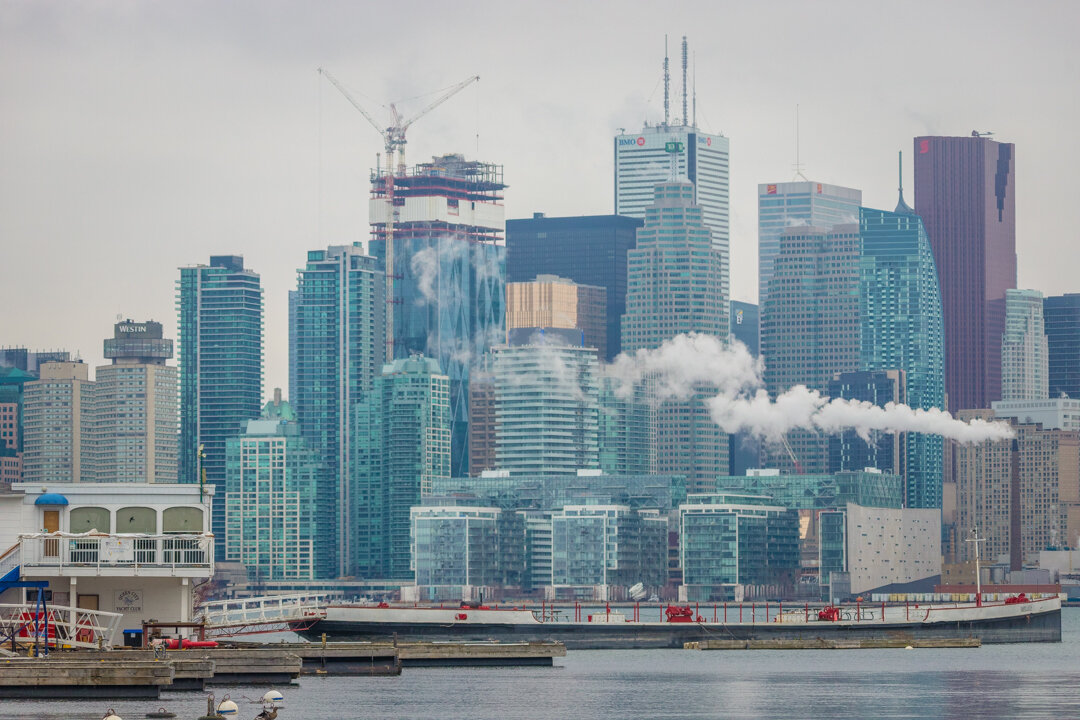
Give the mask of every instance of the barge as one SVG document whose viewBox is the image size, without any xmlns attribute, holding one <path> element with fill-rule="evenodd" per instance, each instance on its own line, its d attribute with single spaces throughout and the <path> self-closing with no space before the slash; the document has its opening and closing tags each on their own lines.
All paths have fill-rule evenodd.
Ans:
<svg viewBox="0 0 1080 720">
<path fill-rule="evenodd" d="M 976 638 L 983 643 L 1061 642 L 1061 599 L 1057 596 L 1033 599 L 1021 596 L 1001 602 L 915 603 L 862 603 L 821 608 L 804 605 L 751 605 L 671 606 L 656 608 L 657 620 L 642 620 L 637 607 L 630 617 L 609 607 L 572 621 L 554 620 L 548 612 L 517 608 L 465 607 L 455 608 L 377 605 L 329 605 L 324 617 L 311 624 L 295 626 L 296 633 L 309 640 L 352 641 L 382 640 L 560 642 L 568 649 L 634 649 L 683 648 L 686 643 L 713 640 L 772 640 L 818 638 L 833 641 L 864 638 L 889 639 Z"/>
</svg>

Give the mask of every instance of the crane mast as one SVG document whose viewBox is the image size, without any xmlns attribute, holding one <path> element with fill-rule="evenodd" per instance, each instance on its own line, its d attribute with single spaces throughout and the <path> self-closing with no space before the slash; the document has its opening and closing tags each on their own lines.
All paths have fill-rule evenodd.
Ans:
<svg viewBox="0 0 1080 720">
<path fill-rule="evenodd" d="M 384 228 L 385 247 L 384 251 L 386 310 L 385 328 L 386 336 L 386 360 L 392 360 L 395 354 L 394 337 L 394 306 L 396 297 L 394 291 L 395 268 L 394 257 L 394 229 L 399 211 L 394 202 L 395 176 L 406 174 L 405 157 L 406 132 L 411 125 L 472 83 L 479 80 L 479 76 L 473 76 L 448 88 L 432 102 L 410 118 L 404 119 L 393 102 L 389 104 L 393 124 L 383 129 L 374 118 L 328 70 L 320 67 L 318 71 L 352 104 L 383 138 L 386 161 L 386 173 L 382 173 L 377 160 L 376 181 L 382 183 L 387 206 L 386 222 Z"/>
</svg>

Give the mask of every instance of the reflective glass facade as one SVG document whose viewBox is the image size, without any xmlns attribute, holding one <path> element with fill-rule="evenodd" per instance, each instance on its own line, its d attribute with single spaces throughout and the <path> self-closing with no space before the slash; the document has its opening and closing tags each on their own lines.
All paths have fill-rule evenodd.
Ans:
<svg viewBox="0 0 1080 720">
<path fill-rule="evenodd" d="M 878 472 L 853 471 L 828 474 L 764 474 L 720 477 L 717 481 L 718 487 L 734 491 L 767 496 L 776 504 L 794 510 L 809 510 L 842 508 L 849 502 L 870 507 L 901 508 L 904 502 L 904 479 L 897 475 Z"/>
<path fill-rule="evenodd" d="M 507 282 L 528 282 L 545 273 L 568 278 L 579 284 L 602 287 L 605 291 L 606 360 L 611 361 L 621 350 L 621 321 L 625 308 L 627 285 L 627 251 L 636 246 L 636 230 L 642 226 L 642 219 L 618 216 L 547 217 L 537 212 L 531 219 L 507 220 Z"/>
<path fill-rule="evenodd" d="M 1048 343 L 1044 328 L 1044 297 L 1040 291 L 1011 289 L 1006 291 L 1006 308 L 1005 333 L 1002 342 L 1002 401 L 1049 399 L 1048 374 Z"/>
<path fill-rule="evenodd" d="M 761 309 L 761 353 L 765 361 L 764 379 L 767 390 L 773 398 L 799 384 L 824 393 L 835 373 L 860 370 L 860 257 L 862 244 L 858 225 L 839 225 L 830 230 L 794 226 L 781 235 L 769 292 Z M 783 447 L 763 446 L 763 466 L 790 472 L 820 473 L 827 469 L 828 438 L 813 431 L 793 430 L 786 437 L 792 453 Z"/>
<path fill-rule="evenodd" d="M 180 394 L 179 481 L 199 482 L 199 447 L 203 449 L 207 482 L 221 488 L 225 487 L 226 441 L 242 433 L 247 421 L 259 416 L 262 403 L 263 341 L 263 295 L 258 274 L 244 267 L 243 258 L 238 256 L 211 256 L 209 264 L 181 268 L 177 289 L 178 331 L 178 359 Z M 214 534 L 225 539 L 224 491 L 214 495 L 212 519 Z M 214 544 L 218 559 L 222 559 L 226 543 L 220 541 Z"/>
<path fill-rule="evenodd" d="M 729 308 L 727 293 L 722 280 L 726 271 L 726 259 L 710 238 L 710 229 L 703 219 L 703 208 L 694 202 L 694 187 L 686 183 L 666 183 L 655 186 L 655 202 L 647 209 L 644 227 L 638 231 L 637 248 L 628 252 L 628 278 L 627 309 L 622 323 L 623 351 L 628 352 L 659 347 L 664 341 L 683 333 L 697 332 L 727 339 Z M 657 411 L 657 468 L 659 472 L 685 475 L 693 489 L 711 489 L 714 478 L 729 471 L 727 438 L 712 420 L 703 399 L 715 395 L 715 388 L 702 385 L 690 400 L 664 402 Z"/>
<path fill-rule="evenodd" d="M 322 578 L 345 574 L 353 536 L 347 526 L 347 508 L 352 506 L 349 478 L 352 441 L 353 408 L 364 392 L 370 390 L 383 364 L 385 350 L 384 319 L 384 273 L 374 258 L 364 255 L 358 242 L 350 246 L 336 246 L 308 252 L 306 266 L 299 271 L 293 316 L 293 354 L 290 360 L 293 374 L 292 401 L 307 445 L 319 454 L 329 471 L 317 492 L 317 534 L 336 541 L 318 545 L 315 570 Z"/>
<path fill-rule="evenodd" d="M 378 578 L 409 579 L 412 575 L 409 557 L 410 507 L 419 505 L 423 497 L 431 494 L 433 479 L 450 477 L 451 454 L 449 379 L 441 373 L 435 359 L 416 356 L 387 363 L 371 391 L 363 396 L 355 407 L 354 437 L 348 531 L 352 535 L 350 565 L 350 574 L 363 579 Z"/>
<path fill-rule="evenodd" d="M 1048 341 L 1048 359 L 1049 391 L 1050 397 L 1059 397 L 1064 394 L 1071 398 L 1080 399 L 1080 292 L 1058 296 L 1049 296 L 1044 301 L 1044 317 L 1045 331 Z"/>
<path fill-rule="evenodd" d="M 1004 328 L 1006 290 L 1016 287 L 1017 263 L 1015 236 L 1015 146 L 985 137 L 923 137 L 914 138 L 915 211 L 925 224 L 940 281 L 944 326 L 945 385 L 950 411 L 990 407 L 991 402 L 1001 398 L 1001 344 Z"/>
<path fill-rule="evenodd" d="M 542 342 L 538 344 L 496 347 L 492 352 L 492 365 L 496 427 L 496 468 L 514 474 L 563 473 L 574 474 L 580 469 L 595 469 L 599 467 L 599 392 L 596 351 L 592 348 L 574 347 Z"/>
<path fill-rule="evenodd" d="M 827 230 L 836 225 L 856 223 L 863 194 L 860 190 L 810 181 L 758 184 L 758 249 L 759 287 L 758 302 L 763 305 L 768 293 L 768 285 L 773 275 L 775 259 L 780 250 L 780 237 L 786 229 L 796 226 L 811 226 Z"/>
<path fill-rule="evenodd" d="M 246 434 L 227 440 L 227 453 L 225 498 L 227 535 L 226 560 L 244 564 L 251 582 L 270 580 L 313 580 L 320 576 L 315 572 L 316 545 L 335 542 L 334 537 L 320 537 L 316 535 L 317 489 L 325 480 L 326 470 L 316 453 L 308 448 L 295 422 L 264 413 L 263 419 L 249 421 Z"/>
<path fill-rule="evenodd" d="M 945 408 L 944 320 L 937 270 L 929 239 L 920 217 L 910 212 L 891 212 L 862 208 L 860 212 L 860 231 L 862 238 L 862 254 L 860 262 L 860 364 L 862 370 L 875 371 L 899 369 L 906 375 L 906 403 L 915 409 Z M 906 437 L 907 506 L 914 508 L 942 507 L 943 439 L 936 435 L 908 433 Z"/>
<path fill-rule="evenodd" d="M 797 513 L 775 503 L 770 497 L 729 493 L 690 495 L 679 509 L 680 562 L 688 601 L 732 600 L 734 585 L 769 585 L 790 586 L 799 565 L 799 526 Z"/>
</svg>

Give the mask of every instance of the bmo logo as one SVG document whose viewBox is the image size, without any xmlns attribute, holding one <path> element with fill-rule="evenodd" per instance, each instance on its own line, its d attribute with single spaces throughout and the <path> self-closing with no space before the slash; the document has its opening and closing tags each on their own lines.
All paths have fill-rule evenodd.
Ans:
<svg viewBox="0 0 1080 720">
<path fill-rule="evenodd" d="M 712 142 L 711 137 L 698 136 L 698 144 L 701 145 L 711 146 Z"/>
<path fill-rule="evenodd" d="M 622 138 L 618 139 L 618 147 L 631 146 L 644 146 L 645 142 L 645 138 L 642 136 L 636 138 Z"/>
</svg>

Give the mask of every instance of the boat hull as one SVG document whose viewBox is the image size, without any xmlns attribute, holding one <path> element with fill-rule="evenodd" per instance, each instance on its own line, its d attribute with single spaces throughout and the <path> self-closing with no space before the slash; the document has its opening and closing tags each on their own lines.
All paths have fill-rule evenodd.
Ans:
<svg viewBox="0 0 1080 720">
<path fill-rule="evenodd" d="M 1039 602 L 1029 611 L 977 613 L 955 613 L 956 619 L 936 619 L 930 612 L 920 621 L 887 622 L 880 620 L 747 623 L 698 622 L 521 622 L 519 613 L 501 623 L 497 617 L 460 622 L 427 621 L 417 618 L 418 612 L 396 620 L 393 612 L 351 612 L 342 607 L 308 628 L 297 631 L 308 640 L 318 640 L 325 634 L 328 641 L 362 640 L 489 641 L 559 641 L 569 649 L 635 649 L 682 648 L 684 643 L 716 639 L 749 640 L 805 640 L 815 638 L 832 641 L 878 638 L 890 640 L 940 638 L 977 638 L 983 643 L 1061 642 L 1060 602 L 1054 600 L 1041 607 Z"/>
</svg>

